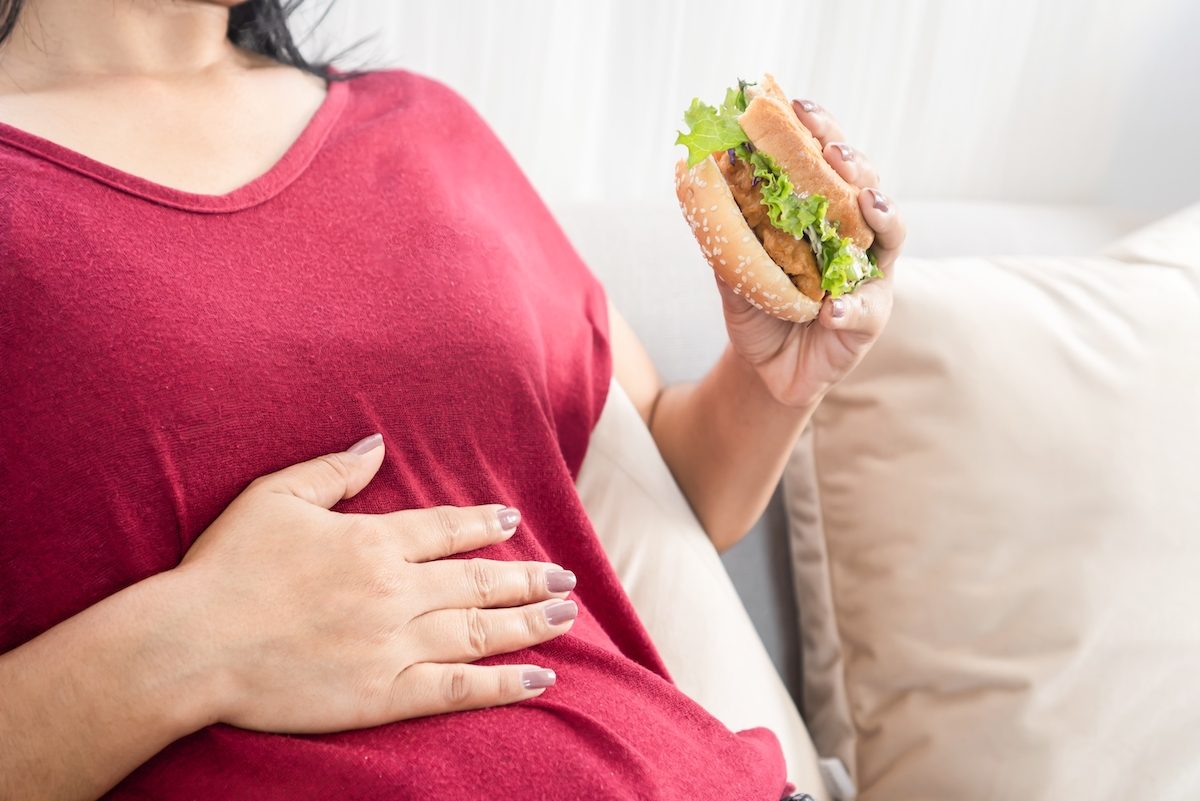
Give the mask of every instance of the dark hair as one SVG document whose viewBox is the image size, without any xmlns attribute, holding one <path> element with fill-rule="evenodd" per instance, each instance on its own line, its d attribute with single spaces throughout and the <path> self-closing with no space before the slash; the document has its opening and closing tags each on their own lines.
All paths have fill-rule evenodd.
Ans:
<svg viewBox="0 0 1200 801">
<path fill-rule="evenodd" d="M 343 80 L 355 76 L 354 72 L 331 73 L 331 61 L 342 56 L 362 42 L 357 43 L 330 60 L 311 62 L 300 52 L 287 20 L 305 0 L 248 0 L 230 9 L 227 36 L 230 41 L 240 47 L 329 80 Z M 14 30 L 25 0 L 0 0 L 0 46 L 4 43 Z M 328 5 L 315 24 L 322 22 L 332 6 Z"/>
</svg>

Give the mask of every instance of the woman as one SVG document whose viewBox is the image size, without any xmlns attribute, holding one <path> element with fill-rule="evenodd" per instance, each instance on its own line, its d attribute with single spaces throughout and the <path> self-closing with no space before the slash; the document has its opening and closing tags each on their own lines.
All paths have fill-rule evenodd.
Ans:
<svg viewBox="0 0 1200 801">
<path fill-rule="evenodd" d="M 646 355 L 501 145 L 463 100 L 437 82 L 398 70 L 347 76 L 303 63 L 288 38 L 278 0 L 2 1 L 0 54 L 0 312 L 5 504 L 0 536 L 0 798 L 157 798 L 779 798 L 785 791 L 783 755 L 767 730 L 731 733 L 675 689 L 602 553 L 572 485 L 613 373 L 644 415 L 670 467 L 719 549 L 733 544 L 764 508 L 791 445 L 825 392 L 860 360 L 886 322 L 892 298 L 887 280 L 828 304 L 810 328 L 782 324 L 723 292 L 731 346 L 698 385 L 663 387 Z M 905 235 L 884 195 L 865 188 L 860 202 L 889 270 Z M 877 177 L 865 160 L 833 142 L 825 153 L 846 179 L 873 188 Z M 803 100 L 796 113 L 825 142 L 842 139 L 834 120 Z"/>
</svg>

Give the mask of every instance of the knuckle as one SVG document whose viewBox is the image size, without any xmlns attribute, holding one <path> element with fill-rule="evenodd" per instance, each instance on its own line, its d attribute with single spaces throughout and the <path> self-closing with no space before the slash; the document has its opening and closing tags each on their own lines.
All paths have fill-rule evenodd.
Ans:
<svg viewBox="0 0 1200 801">
<path fill-rule="evenodd" d="M 412 675 L 407 668 L 393 674 L 387 685 L 386 696 L 386 708 L 391 712 L 391 716 L 400 719 L 407 718 L 412 704 L 412 689 L 410 682 Z"/>
<path fill-rule="evenodd" d="M 377 562 L 367 566 L 366 591 L 369 597 L 382 599 L 395 597 L 401 589 L 399 576 L 392 570 Z"/>
<path fill-rule="evenodd" d="M 524 639 L 530 642 L 537 642 L 544 638 L 549 628 L 544 609 L 540 605 L 527 609 L 521 617 L 523 631 L 521 632 Z"/>
<path fill-rule="evenodd" d="M 376 541 L 376 533 L 375 528 L 367 517 L 356 514 L 343 514 L 338 516 L 341 527 L 340 536 L 356 546 L 373 545 Z"/>
<path fill-rule="evenodd" d="M 531 599 L 539 597 L 544 594 L 545 588 L 545 571 L 536 565 L 531 565 L 525 570 L 526 588 L 526 597 Z"/>
<path fill-rule="evenodd" d="M 345 551 L 349 560 L 349 572 L 364 583 L 366 590 L 371 597 L 388 597 L 395 593 L 399 584 L 399 579 L 383 532 L 367 518 L 356 516 L 345 516 L 338 539 L 346 544 Z"/>
<path fill-rule="evenodd" d="M 249 482 L 244 491 L 248 493 L 257 493 L 263 490 L 269 481 L 269 475 L 261 475 Z"/>
<path fill-rule="evenodd" d="M 860 293 L 857 295 L 858 299 L 859 313 L 862 317 L 867 318 L 871 316 L 874 306 L 873 302 L 866 293 Z"/>
<path fill-rule="evenodd" d="M 489 634 L 484 616 L 479 609 L 472 608 L 465 611 L 466 642 L 468 653 L 475 659 L 482 658 L 488 654 Z"/>
<path fill-rule="evenodd" d="M 371 712 L 379 708 L 382 699 L 390 699 L 395 688 L 397 677 L 380 671 L 367 673 L 354 682 L 353 694 L 355 707 L 360 717 L 364 719 L 370 716 Z"/>
<path fill-rule="evenodd" d="M 464 534 L 462 522 L 455 508 L 450 506 L 440 506 L 432 508 L 435 518 L 438 531 L 444 543 L 447 553 L 458 553 Z"/>
<path fill-rule="evenodd" d="M 322 465 L 321 469 L 327 472 L 331 478 L 341 483 L 348 483 L 352 473 L 350 466 L 347 464 L 340 454 L 327 454 L 317 458 L 318 465 Z"/>
<path fill-rule="evenodd" d="M 473 594 L 478 606 L 489 607 L 495 603 L 498 589 L 498 583 L 495 575 L 489 563 L 481 559 L 470 559 L 467 564 L 467 571 Z"/>
<path fill-rule="evenodd" d="M 480 508 L 475 511 L 479 521 L 480 530 L 487 533 L 489 541 L 497 535 L 501 533 L 501 528 L 498 516 L 494 508 Z"/>
<path fill-rule="evenodd" d="M 464 705 L 470 700 L 470 689 L 468 675 L 465 666 L 455 665 L 447 669 L 442 681 L 442 698 L 449 707 L 456 708 Z"/>
<path fill-rule="evenodd" d="M 495 687 L 494 688 L 496 698 L 505 701 L 517 698 L 522 694 L 523 687 L 521 685 L 517 675 L 514 671 L 501 669 L 493 671 Z"/>
</svg>

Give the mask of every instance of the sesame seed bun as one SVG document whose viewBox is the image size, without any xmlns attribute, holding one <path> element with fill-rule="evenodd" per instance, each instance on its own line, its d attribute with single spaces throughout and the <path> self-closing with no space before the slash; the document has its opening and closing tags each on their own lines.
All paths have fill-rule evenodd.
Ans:
<svg viewBox="0 0 1200 801">
<path fill-rule="evenodd" d="M 676 192 L 685 217 L 707 260 L 719 279 L 756 307 L 774 316 L 797 323 L 809 322 L 820 312 L 821 303 L 805 296 L 765 251 L 748 224 L 713 158 L 709 156 L 690 169 L 683 159 L 676 166 Z"/>
</svg>

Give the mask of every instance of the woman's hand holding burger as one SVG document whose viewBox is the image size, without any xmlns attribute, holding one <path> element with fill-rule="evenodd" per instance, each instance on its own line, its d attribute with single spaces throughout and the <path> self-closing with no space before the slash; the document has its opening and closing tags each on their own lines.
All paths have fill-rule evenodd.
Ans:
<svg viewBox="0 0 1200 801">
<path fill-rule="evenodd" d="M 892 200 L 879 190 L 879 176 L 869 160 L 860 152 L 847 145 L 838 123 L 828 112 L 809 100 L 791 101 L 798 118 L 819 140 L 826 160 L 847 183 L 859 189 L 857 200 L 864 219 L 875 233 L 873 252 L 883 276 L 867 281 L 853 291 L 836 298 L 825 296 L 818 317 L 810 323 L 795 323 L 765 314 L 718 279 L 728 333 L 734 349 L 754 367 L 773 397 L 789 406 L 813 406 L 861 361 L 882 332 L 890 316 L 893 301 L 892 272 L 906 235 L 904 223 Z"/>
<path fill-rule="evenodd" d="M 689 157 L 676 166 L 676 188 L 684 214 L 716 276 L 732 349 L 753 368 L 773 398 L 785 406 L 811 409 L 839 381 L 859 363 L 882 332 L 892 308 L 891 272 L 905 238 L 905 228 L 895 204 L 878 189 L 879 176 L 867 157 L 846 144 L 838 122 L 817 104 L 803 99 L 788 102 L 771 75 L 754 84 L 741 82 L 718 108 L 695 101 L 684 117 L 691 129 L 676 141 L 688 147 Z"/>
</svg>

